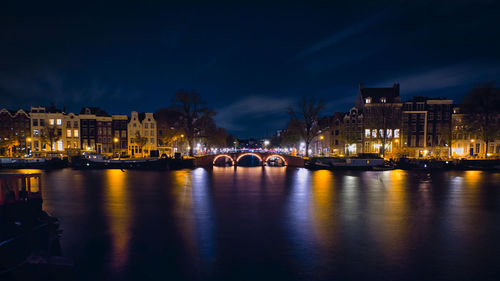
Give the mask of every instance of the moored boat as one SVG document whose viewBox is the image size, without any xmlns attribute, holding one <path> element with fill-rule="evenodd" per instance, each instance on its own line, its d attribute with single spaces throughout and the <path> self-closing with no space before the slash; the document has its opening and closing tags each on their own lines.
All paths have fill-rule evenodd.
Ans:
<svg viewBox="0 0 500 281">
<path fill-rule="evenodd" d="M 0 280 L 43 280 L 48 278 L 52 280 L 60 280 L 61 270 L 65 271 L 70 270 L 72 262 L 61 256 L 59 241 L 60 231 L 58 220 L 48 215 L 42 208 L 41 174 L 36 173 L 32 174 L 0 174 Z M 42 259 L 46 263 L 39 263 Z M 63 278 L 68 279 L 68 275 Z"/>
</svg>

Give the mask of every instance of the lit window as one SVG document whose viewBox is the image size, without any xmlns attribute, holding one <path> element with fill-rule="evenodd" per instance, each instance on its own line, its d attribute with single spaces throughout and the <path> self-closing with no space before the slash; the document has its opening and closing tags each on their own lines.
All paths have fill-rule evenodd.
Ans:
<svg viewBox="0 0 500 281">
<path fill-rule="evenodd" d="M 379 129 L 379 137 L 383 138 L 384 137 L 384 133 L 383 129 Z"/>
<path fill-rule="evenodd" d="M 63 141 L 61 140 L 60 139 L 57 143 L 57 150 L 62 151 L 63 149 Z"/>
<path fill-rule="evenodd" d="M 377 131 L 378 130 L 374 129 L 372 131 L 372 138 L 376 138 L 377 136 Z"/>
<path fill-rule="evenodd" d="M 387 138 L 392 138 L 392 129 L 387 129 Z"/>
<path fill-rule="evenodd" d="M 54 125 L 54 119 L 49 119 L 49 123 L 50 125 Z"/>
<path fill-rule="evenodd" d="M 62 125 L 62 120 L 60 119 L 55 120 L 57 121 L 57 125 Z"/>
<path fill-rule="evenodd" d="M 67 131 L 67 137 L 71 137 L 72 133 L 72 131 L 73 130 L 69 129 Z"/>
<path fill-rule="evenodd" d="M 371 102 L 371 97 L 369 97 L 365 99 L 365 103 L 368 104 L 372 103 Z"/>
<path fill-rule="evenodd" d="M 399 132 L 400 130 L 399 129 L 395 129 L 394 132 L 394 138 L 399 138 Z"/>
<path fill-rule="evenodd" d="M 38 136 L 39 135 L 39 131 L 40 130 L 37 129 L 33 130 L 33 134 L 34 136 Z"/>
<path fill-rule="evenodd" d="M 78 137 L 79 135 L 79 131 L 78 130 L 74 130 L 74 137 Z"/>
<path fill-rule="evenodd" d="M 366 138 L 370 138 L 370 129 L 365 129 L 365 136 Z"/>
</svg>

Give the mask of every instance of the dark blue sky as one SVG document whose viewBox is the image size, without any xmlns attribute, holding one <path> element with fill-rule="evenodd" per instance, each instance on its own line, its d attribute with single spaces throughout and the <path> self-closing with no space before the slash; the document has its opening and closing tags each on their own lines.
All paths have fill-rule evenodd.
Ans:
<svg viewBox="0 0 500 281">
<path fill-rule="evenodd" d="M 219 124 L 238 136 L 262 136 L 286 125 L 286 109 L 303 96 L 314 96 L 326 100 L 328 113 L 347 110 L 352 107 L 360 83 L 369 86 L 388 86 L 400 82 L 403 99 L 415 95 L 444 96 L 458 100 L 476 83 L 498 79 L 500 75 L 500 5 L 493 1 L 350 1 L 301 4 L 255 2 L 248 4 L 233 3 L 207 4 L 193 3 L 180 5 L 138 1 L 131 3 L 100 1 L 107 3 L 75 2 L 49 6 L 46 1 L 37 4 L 26 1 L 11 1 L 0 8 L 0 107 L 14 108 L 48 104 L 52 101 L 70 111 L 78 111 L 83 106 L 99 106 L 111 113 L 128 113 L 132 110 L 151 111 L 169 105 L 173 94 L 178 88 L 195 89 L 218 113 L 216 119 Z"/>
</svg>

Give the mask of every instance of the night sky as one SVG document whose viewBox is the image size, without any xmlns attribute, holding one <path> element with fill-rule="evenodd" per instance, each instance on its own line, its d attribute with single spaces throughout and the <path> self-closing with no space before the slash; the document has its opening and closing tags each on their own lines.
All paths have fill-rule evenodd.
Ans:
<svg viewBox="0 0 500 281">
<path fill-rule="evenodd" d="M 150 111 L 169 105 L 174 92 L 180 88 L 196 90 L 218 113 L 215 121 L 239 137 L 263 136 L 285 126 L 287 118 L 286 108 L 296 103 L 303 96 L 315 96 L 327 102 L 327 115 L 337 111 L 347 111 L 352 107 L 360 83 L 369 86 L 390 86 L 396 82 L 401 84 L 401 94 L 404 100 L 416 95 L 443 96 L 459 101 L 476 83 L 500 79 L 500 4 L 490 1 L 372 1 L 341 1 L 350 3 L 292 4 L 288 3 L 270 4 L 265 2 L 205 4 L 194 3 L 179 5 L 144 1 L 95 3 L 67 1 L 63 4 L 33 3 L 26 1 L 9 1 L 16 4 L 1 3 L 0 11 L 0 106 L 12 109 L 54 103 L 61 108 L 65 106 L 68 111 L 79 111 L 82 106 L 100 106 L 110 113 L 129 114 L 131 110 Z"/>
</svg>

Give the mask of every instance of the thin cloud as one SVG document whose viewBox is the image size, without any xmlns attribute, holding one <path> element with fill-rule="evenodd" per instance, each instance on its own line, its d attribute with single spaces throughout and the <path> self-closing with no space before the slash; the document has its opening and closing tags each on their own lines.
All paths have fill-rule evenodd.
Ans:
<svg viewBox="0 0 500 281">
<path fill-rule="evenodd" d="M 310 56 L 323 50 L 331 47 L 349 38 L 383 19 L 390 10 L 386 9 L 381 12 L 372 16 L 361 22 L 353 25 L 330 36 L 320 41 L 308 48 L 299 53 L 295 58 L 301 59 Z"/>
<path fill-rule="evenodd" d="M 297 100 L 294 98 L 280 98 L 257 96 L 251 96 L 242 99 L 219 110 L 215 118 L 217 124 L 229 130 L 236 131 L 243 131 L 249 128 L 244 128 L 237 124 L 237 121 L 246 118 L 262 118 L 275 115 L 283 115 L 286 111 L 286 109 L 293 105 Z"/>
<path fill-rule="evenodd" d="M 478 62 L 466 62 L 428 70 L 421 72 L 398 77 L 378 83 L 375 86 L 389 85 L 395 82 L 400 83 L 402 91 L 406 94 L 410 94 L 418 92 L 424 92 L 449 88 L 473 84 L 483 81 L 495 79 L 500 75 L 500 67 L 488 65 Z"/>
</svg>

